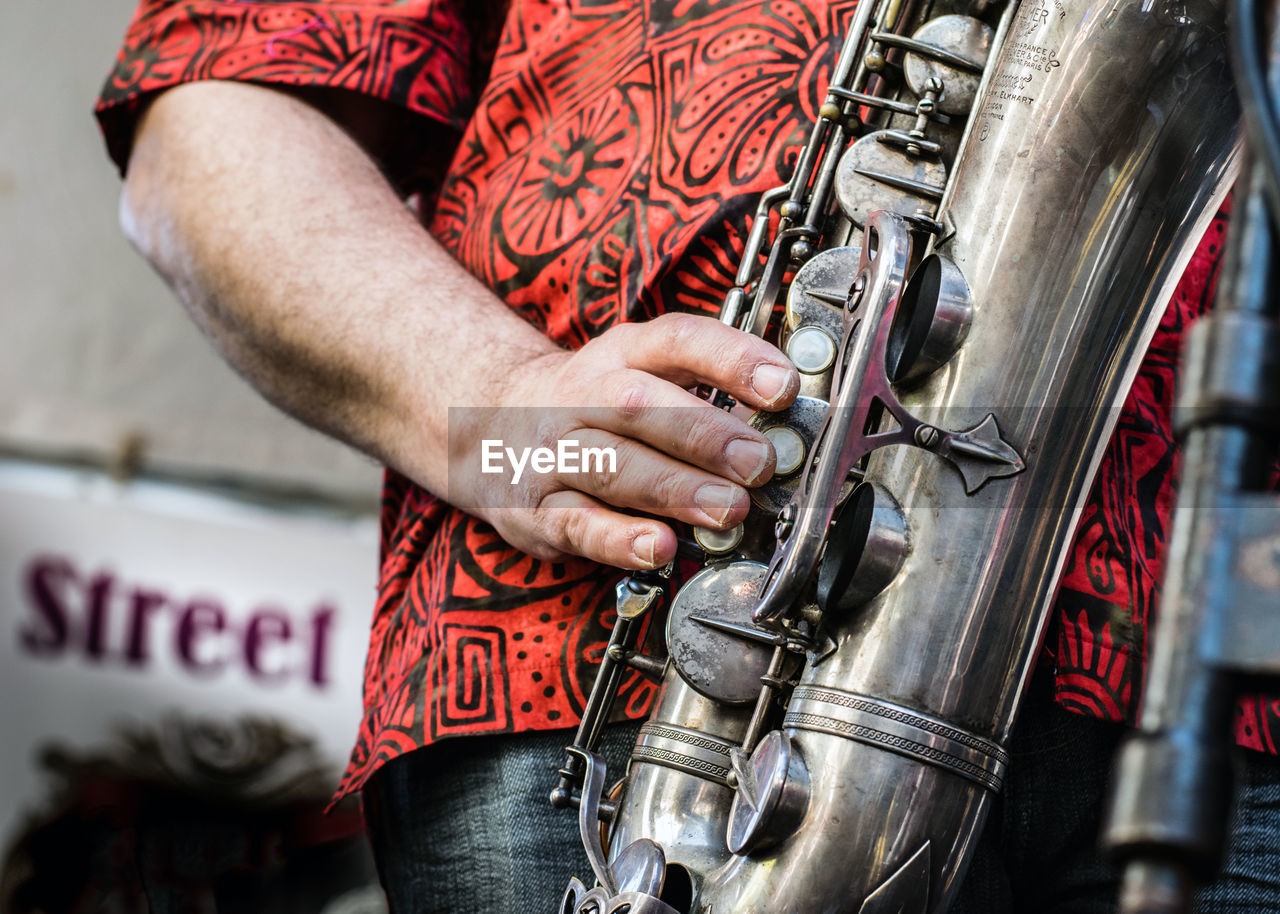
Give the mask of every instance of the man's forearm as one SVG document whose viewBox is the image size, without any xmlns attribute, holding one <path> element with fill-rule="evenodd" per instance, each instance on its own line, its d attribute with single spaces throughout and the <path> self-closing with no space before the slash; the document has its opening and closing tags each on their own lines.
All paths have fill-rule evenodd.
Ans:
<svg viewBox="0 0 1280 914">
<path fill-rule="evenodd" d="M 505 368 L 557 349 L 444 252 L 404 206 L 362 148 L 317 109 L 285 93 L 245 84 L 210 82 L 179 86 L 154 101 L 138 130 L 122 200 L 122 220 L 132 241 L 165 277 L 226 358 L 273 402 L 297 417 L 386 461 L 437 493 L 445 491 L 449 405 L 494 402 Z M 484 353 L 483 359 L 457 357 L 462 353 Z"/>
<path fill-rule="evenodd" d="M 358 144 L 316 107 L 282 92 L 243 84 L 198 83 L 170 90 L 155 100 L 138 129 L 122 205 L 122 221 L 135 244 L 166 278 L 229 361 L 272 401 L 309 424 L 336 435 L 489 520 L 509 543 L 544 558 L 573 553 L 628 568 L 660 566 L 676 554 L 673 528 L 628 508 L 722 530 L 743 520 L 750 504 L 745 487 L 763 484 L 771 475 L 775 456 L 761 432 L 690 394 L 687 388 L 706 383 L 753 407 L 777 408 L 790 404 L 800 386 L 797 372 L 774 346 L 706 316 L 667 315 L 641 325 L 617 325 L 571 354 L 555 346 L 470 275 L 427 234 Z M 568 436 L 618 451 L 617 475 L 552 473 L 514 486 L 481 474 L 480 442 L 509 434 L 516 441 L 541 444 Z M 483 413 L 451 438 L 448 407 L 470 405 L 547 407 Z"/>
</svg>

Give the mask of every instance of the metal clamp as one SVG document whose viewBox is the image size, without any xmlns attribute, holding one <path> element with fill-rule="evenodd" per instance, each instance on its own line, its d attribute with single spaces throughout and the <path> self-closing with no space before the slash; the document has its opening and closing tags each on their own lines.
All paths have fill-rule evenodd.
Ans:
<svg viewBox="0 0 1280 914">
<path fill-rule="evenodd" d="M 1280 328 L 1264 314 L 1236 310 L 1210 314 L 1199 320 L 1189 332 L 1185 355 L 1186 373 L 1174 412 L 1175 431 L 1180 437 L 1197 425 L 1226 422 L 1254 427 L 1265 433 L 1280 431 Z"/>
</svg>

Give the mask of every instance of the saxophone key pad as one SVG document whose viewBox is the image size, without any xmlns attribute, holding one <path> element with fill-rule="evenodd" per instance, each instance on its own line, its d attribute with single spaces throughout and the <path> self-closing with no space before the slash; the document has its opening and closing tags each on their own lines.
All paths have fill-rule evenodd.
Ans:
<svg viewBox="0 0 1280 914">
<path fill-rule="evenodd" d="M 719 530 L 709 527 L 695 526 L 692 531 L 695 542 L 704 552 L 711 556 L 721 556 L 733 553 L 743 541 L 745 533 L 745 525 L 740 523 L 726 530 Z"/>
<path fill-rule="evenodd" d="M 751 499 L 761 510 L 775 516 L 789 503 L 799 484 L 806 459 L 822 427 L 829 405 L 827 401 L 800 395 L 788 409 L 776 412 L 757 411 L 749 420 L 749 424 L 768 438 L 778 451 L 778 462 L 774 477 L 762 486 L 750 490 Z M 846 482 L 839 495 L 839 500 L 842 504 L 854 488 L 854 482 Z"/>
<path fill-rule="evenodd" d="M 764 432 L 766 438 L 773 447 L 776 455 L 775 474 L 781 476 L 788 476 L 798 471 L 803 465 L 806 454 L 806 443 L 799 433 L 790 427 L 782 426 L 773 426 Z"/>
<path fill-rule="evenodd" d="M 835 187 L 837 200 L 845 215 L 857 226 L 865 226 L 870 215 L 876 212 L 913 213 L 923 209 L 932 214 L 946 185 L 947 169 L 938 158 L 912 156 L 892 142 L 881 137 L 889 131 L 877 131 L 861 137 L 842 156 L 837 168 Z"/>
<path fill-rule="evenodd" d="M 911 52 L 906 55 L 903 70 L 909 86 L 917 95 L 924 95 L 932 80 L 936 79 L 944 87 L 937 100 L 937 107 L 945 114 L 964 115 L 973 105 L 981 79 L 981 71 L 989 53 L 994 33 L 992 29 L 976 18 L 963 15 L 947 15 L 931 19 L 913 34 L 913 39 L 921 44 L 934 47 L 971 63 L 973 67 L 959 68 L 922 53 Z"/>
<path fill-rule="evenodd" d="M 767 569 L 759 562 L 739 561 L 706 567 L 690 578 L 674 599 L 669 612 L 666 635 L 670 656 L 680 677 L 701 695 L 730 704 L 739 705 L 756 702 L 761 690 L 761 677 L 767 675 L 775 646 L 785 642 L 785 636 L 751 623 L 750 616 Z"/>
</svg>

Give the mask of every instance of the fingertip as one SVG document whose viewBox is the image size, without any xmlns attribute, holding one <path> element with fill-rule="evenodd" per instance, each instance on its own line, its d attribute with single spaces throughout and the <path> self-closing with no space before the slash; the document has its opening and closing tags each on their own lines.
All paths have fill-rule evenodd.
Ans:
<svg viewBox="0 0 1280 914">
<path fill-rule="evenodd" d="M 750 499 L 745 489 L 740 486 L 727 482 L 706 483 L 697 489 L 694 496 L 695 505 L 703 516 L 701 523 L 716 529 L 725 529 L 739 522 L 744 518 L 750 507 Z"/>
<path fill-rule="evenodd" d="M 785 408 L 793 404 L 798 397 L 801 385 L 800 372 L 794 368 L 790 368 L 786 385 L 783 391 L 774 402 L 769 405 L 771 409 L 776 410 Z"/>
<path fill-rule="evenodd" d="M 784 408 L 794 402 L 800 387 L 799 372 L 792 366 L 766 362 L 759 365 L 753 373 L 751 383 L 752 390 L 761 400 L 764 406 L 771 411 Z"/>
<path fill-rule="evenodd" d="M 663 526 L 658 534 L 658 547 L 654 554 L 655 568 L 659 568 L 674 560 L 678 550 L 678 539 L 673 529 Z"/>
<path fill-rule="evenodd" d="M 651 568 L 655 567 L 655 562 L 658 536 L 654 533 L 643 533 L 633 539 L 632 546 L 633 557 L 644 567 Z"/>
<path fill-rule="evenodd" d="M 636 536 L 632 542 L 632 553 L 640 568 L 655 569 L 667 564 L 675 557 L 677 544 L 674 532 L 668 528 L 662 527 L 655 530 L 647 530 Z"/>
<path fill-rule="evenodd" d="M 776 452 L 766 433 L 763 441 L 753 438 L 734 438 L 725 448 L 725 460 L 738 476 L 743 485 L 753 488 L 764 484 L 773 475 L 776 462 Z"/>
</svg>

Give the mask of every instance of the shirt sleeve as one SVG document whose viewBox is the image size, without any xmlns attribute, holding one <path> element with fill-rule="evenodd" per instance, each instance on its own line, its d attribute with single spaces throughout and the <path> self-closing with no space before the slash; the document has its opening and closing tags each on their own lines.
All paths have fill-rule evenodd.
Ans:
<svg viewBox="0 0 1280 914">
<path fill-rule="evenodd" d="M 472 109 L 472 39 L 464 0 L 313 0 L 309 2 L 259 0 L 142 0 L 131 22 L 95 109 L 111 157 L 123 174 L 141 101 L 149 94 L 186 82 L 215 79 L 298 87 L 328 87 L 350 90 L 392 103 L 444 125 L 460 129 Z"/>
</svg>

